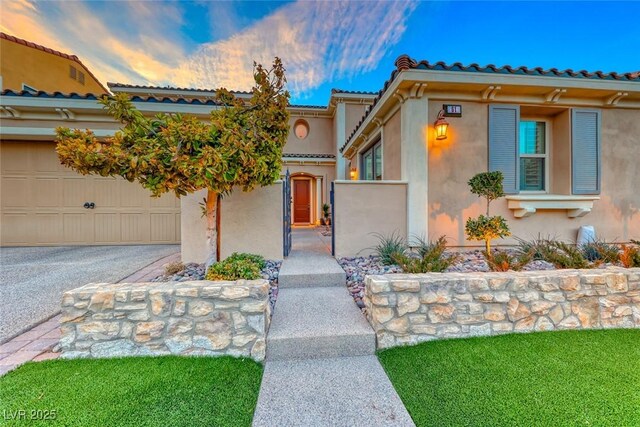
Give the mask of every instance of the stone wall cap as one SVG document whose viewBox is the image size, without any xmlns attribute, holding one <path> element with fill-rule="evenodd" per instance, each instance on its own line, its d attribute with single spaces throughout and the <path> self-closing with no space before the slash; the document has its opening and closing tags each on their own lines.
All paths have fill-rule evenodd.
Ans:
<svg viewBox="0 0 640 427">
<path fill-rule="evenodd" d="M 187 288 L 218 287 L 222 288 L 236 286 L 260 287 L 269 284 L 268 280 L 264 279 L 258 279 L 254 280 L 220 281 L 199 280 L 179 282 L 151 282 L 129 283 L 118 283 L 114 284 L 108 283 L 90 283 L 81 287 L 64 292 L 74 294 L 79 292 L 96 291 L 126 291 L 141 290 L 145 291 L 156 290 L 171 290 Z"/>
</svg>

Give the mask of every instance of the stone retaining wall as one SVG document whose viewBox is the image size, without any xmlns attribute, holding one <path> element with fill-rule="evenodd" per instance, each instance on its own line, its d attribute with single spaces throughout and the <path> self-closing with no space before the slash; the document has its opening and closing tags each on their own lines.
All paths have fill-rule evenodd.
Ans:
<svg viewBox="0 0 640 427">
<path fill-rule="evenodd" d="M 61 325 L 62 335 L 60 343 L 64 358 L 159 355 L 169 354 L 190 355 L 222 355 L 245 356 L 260 361 L 265 357 L 266 336 L 270 319 L 269 285 L 267 280 L 241 281 L 234 282 L 219 282 L 205 281 L 153 283 L 91 284 L 66 292 L 63 297 Z"/>
<path fill-rule="evenodd" d="M 495 273 L 438 273 L 407 275 L 399 274 L 366 277 L 365 302 L 368 319 L 376 332 L 378 348 L 386 348 L 436 339 L 447 338 L 492 335 L 505 333 L 568 329 L 625 328 L 640 327 L 640 269 L 613 268 L 604 270 L 568 270 Z"/>
</svg>

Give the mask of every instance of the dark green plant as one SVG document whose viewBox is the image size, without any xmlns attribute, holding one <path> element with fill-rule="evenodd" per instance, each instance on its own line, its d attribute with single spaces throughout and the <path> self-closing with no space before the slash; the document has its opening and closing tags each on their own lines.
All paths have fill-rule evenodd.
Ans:
<svg viewBox="0 0 640 427">
<path fill-rule="evenodd" d="M 384 265 L 391 265 L 395 263 L 393 255 L 402 254 L 407 250 L 407 244 L 405 239 L 394 231 L 392 234 L 387 236 L 380 233 L 371 233 L 378 239 L 378 244 L 371 249 L 374 251 Z"/>
<path fill-rule="evenodd" d="M 265 267 L 266 263 L 263 257 L 258 255 L 243 253 L 234 253 L 224 260 L 213 264 L 210 266 L 205 277 L 206 280 L 237 280 L 241 279 L 252 280 L 257 279 L 261 277 L 261 270 Z"/>
<path fill-rule="evenodd" d="M 325 219 L 329 217 L 330 210 L 330 206 L 326 203 L 322 205 L 323 216 Z"/>
<path fill-rule="evenodd" d="M 526 240 L 518 237 L 514 238 L 518 241 L 518 246 L 517 250 L 519 254 L 532 254 L 532 260 L 545 260 L 545 254 L 554 249 L 552 241 L 558 240 L 556 238 L 551 236 L 543 237 L 538 233 L 538 237 L 530 240 Z"/>
<path fill-rule="evenodd" d="M 553 264 L 556 268 L 567 269 L 585 269 L 592 268 L 592 264 L 585 258 L 581 250 L 577 246 L 558 241 L 554 241 L 549 251 L 544 254 L 544 260 Z"/>
<path fill-rule="evenodd" d="M 494 250 L 493 254 L 489 254 L 485 251 L 482 252 L 485 259 L 486 260 L 491 271 L 498 271 L 503 272 L 512 270 L 513 271 L 521 271 L 527 264 L 533 260 L 534 253 L 533 248 L 532 250 L 525 252 L 518 251 L 514 256 L 505 251 Z"/>
<path fill-rule="evenodd" d="M 405 273 L 413 273 L 442 272 L 455 263 L 459 258 L 457 254 L 446 254 L 447 244 L 446 237 L 442 236 L 434 241 L 427 241 L 422 238 L 417 238 L 418 243 L 416 249 L 417 253 L 413 254 L 406 251 L 401 253 L 396 253 L 392 255 L 393 261 L 400 266 Z"/>
<path fill-rule="evenodd" d="M 503 174 L 497 170 L 493 172 L 486 172 L 477 174 L 468 181 L 470 192 L 486 199 L 486 215 L 481 215 L 477 218 L 469 218 L 465 225 L 465 231 L 469 240 L 481 241 L 485 241 L 485 250 L 488 256 L 492 256 L 491 247 L 491 240 L 498 238 L 504 238 L 511 234 L 505 219 L 501 216 L 490 216 L 490 203 L 497 198 L 504 196 L 503 181 Z"/>
<path fill-rule="evenodd" d="M 581 245 L 580 248 L 582 254 L 587 260 L 593 263 L 614 263 L 618 261 L 619 257 L 619 246 L 615 244 L 609 244 L 601 240 L 597 240 Z"/>
</svg>

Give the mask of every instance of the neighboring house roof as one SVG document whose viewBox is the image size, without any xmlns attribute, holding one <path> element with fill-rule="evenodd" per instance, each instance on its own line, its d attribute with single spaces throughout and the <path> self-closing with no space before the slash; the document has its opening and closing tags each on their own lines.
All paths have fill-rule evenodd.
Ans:
<svg viewBox="0 0 640 427">
<path fill-rule="evenodd" d="M 396 69 L 392 71 L 390 78 L 386 81 L 374 100 L 341 148 L 340 152 L 344 151 L 378 102 L 395 79 L 402 71 L 413 70 L 424 70 L 454 72 L 466 72 L 509 75 L 521 75 L 539 77 L 557 77 L 593 80 L 640 82 L 640 71 L 623 73 L 610 72 L 606 73 L 601 71 L 590 72 L 583 70 L 574 72 L 572 69 L 560 70 L 553 68 L 546 70 L 540 67 L 530 68 L 524 66 L 514 67 L 507 65 L 497 67 L 492 64 L 481 66 L 475 63 L 466 66 L 458 62 L 449 65 L 443 62 L 431 63 L 425 60 L 417 61 L 404 53 L 398 57 L 395 62 Z"/>
<path fill-rule="evenodd" d="M 0 32 L 0 39 L 3 39 L 35 49 L 70 60 L 75 62 L 81 66 L 91 77 L 94 80 L 104 89 L 105 93 L 109 92 L 108 90 L 91 71 L 91 70 L 84 65 L 76 55 L 72 55 L 61 52 L 17 37 L 7 34 L 3 32 Z"/>
<path fill-rule="evenodd" d="M 344 90 L 336 88 L 332 88 L 331 91 L 332 94 L 342 93 L 345 94 L 367 95 L 376 95 L 380 92 L 366 91 L 362 91 Z"/>
<path fill-rule="evenodd" d="M 9 89 L 4 89 L 0 94 L 2 96 L 16 96 L 25 97 L 48 98 L 82 99 L 96 100 L 106 95 L 104 94 L 91 94 L 93 93 L 80 94 L 75 92 L 67 93 L 63 93 L 58 91 L 54 92 L 50 92 L 40 91 L 35 92 L 24 90 L 20 91 Z"/>
<path fill-rule="evenodd" d="M 106 82 L 110 89 L 143 89 L 152 91 L 157 90 L 183 91 L 190 92 L 196 92 L 215 93 L 215 89 L 192 88 L 188 88 L 168 86 L 139 85 L 132 84 L 128 84 L 113 82 Z M 248 91 L 238 91 L 234 90 L 230 93 L 237 94 L 249 95 L 252 93 Z"/>
<path fill-rule="evenodd" d="M 287 153 L 283 153 L 282 157 L 285 158 L 321 158 L 334 159 L 336 156 L 332 154 L 305 154 Z"/>
</svg>

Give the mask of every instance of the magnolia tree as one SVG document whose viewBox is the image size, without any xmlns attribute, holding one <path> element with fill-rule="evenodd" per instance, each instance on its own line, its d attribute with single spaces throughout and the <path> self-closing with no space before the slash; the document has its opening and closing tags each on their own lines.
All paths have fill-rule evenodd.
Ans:
<svg viewBox="0 0 640 427">
<path fill-rule="evenodd" d="M 480 241 L 484 240 L 487 257 L 492 258 L 491 245 L 491 240 L 498 238 L 503 238 L 509 236 L 510 232 L 505 219 L 501 216 L 490 216 L 490 203 L 494 200 L 504 196 L 503 181 L 503 174 L 499 171 L 489 172 L 480 173 L 471 178 L 468 182 L 471 192 L 486 199 L 486 215 L 481 215 L 477 218 L 469 218 L 466 223 L 465 230 L 467 235 L 470 240 Z"/>
<path fill-rule="evenodd" d="M 210 252 L 209 263 L 217 259 L 216 246 L 217 235 L 216 220 L 217 204 L 221 196 L 231 193 L 235 186 L 251 192 L 255 187 L 269 185 L 279 178 L 282 164 L 282 152 L 289 130 L 287 109 L 289 94 L 284 88 L 286 81 L 284 68 L 280 59 L 275 58 L 271 68 L 266 70 L 262 65 L 254 63 L 254 85 L 249 99 L 239 99 L 223 87 L 215 92 L 218 106 L 211 112 L 209 121 L 204 121 L 192 116 L 159 114 L 154 117 L 146 117 L 133 106 L 126 94 L 118 94 L 112 97 L 105 96 L 99 101 L 112 116 L 124 126 L 112 137 L 100 142 L 91 130 L 57 129 L 57 153 L 62 164 L 82 174 L 98 174 L 102 176 L 120 176 L 132 182 L 137 181 L 156 197 L 171 191 L 179 197 L 206 188 L 205 211 L 207 222 L 206 234 Z"/>
</svg>

